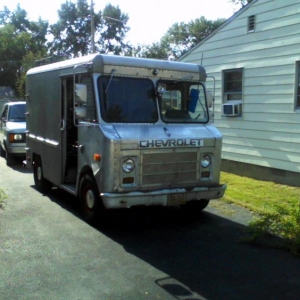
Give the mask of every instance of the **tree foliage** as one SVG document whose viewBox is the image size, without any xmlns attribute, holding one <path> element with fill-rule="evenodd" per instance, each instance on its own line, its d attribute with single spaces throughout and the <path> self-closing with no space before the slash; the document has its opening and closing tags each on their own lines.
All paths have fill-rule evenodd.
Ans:
<svg viewBox="0 0 300 300">
<path fill-rule="evenodd" d="M 241 5 L 243 7 L 252 1 L 253 0 L 231 0 L 232 3 L 236 5 Z"/>
<path fill-rule="evenodd" d="M 35 52 L 30 51 L 26 53 L 22 60 L 21 64 L 22 66 L 17 75 L 15 86 L 17 94 L 20 97 L 25 98 L 26 92 L 26 74 L 29 69 L 35 66 L 36 61 L 45 58 L 46 52 L 42 50 L 42 51 L 33 53 Z"/>
<path fill-rule="evenodd" d="M 75 57 L 88 54 L 92 52 L 92 37 L 91 32 L 92 16 L 94 26 L 95 38 L 94 43 L 96 52 L 120 54 L 123 49 L 127 47 L 123 42 L 126 32 L 130 29 L 125 25 L 128 20 L 128 16 L 122 13 L 120 9 L 109 4 L 104 8 L 103 12 L 100 11 L 96 13 L 91 8 L 87 1 L 88 0 L 77 0 L 77 4 L 67 0 L 66 2 L 61 5 L 61 8 L 58 12 L 59 20 L 56 24 L 50 25 L 49 33 L 53 36 L 53 40 L 48 45 L 52 54 L 68 57 Z"/>
<path fill-rule="evenodd" d="M 221 25 L 226 19 L 219 19 L 215 21 L 208 20 L 203 16 L 198 19 L 191 21 L 187 23 L 182 22 L 180 23 L 176 23 L 170 27 L 166 34 L 162 37 L 159 43 L 155 43 L 149 46 L 141 46 L 136 49 L 136 56 L 149 57 L 164 59 L 177 59 L 197 44 L 204 39 Z"/>
<path fill-rule="evenodd" d="M 79 0 L 76 4 L 70 1 L 67 1 L 61 5 L 61 8 L 58 12 L 59 19 L 56 24 L 50 25 L 49 33 L 53 36 L 53 40 L 48 43 L 51 54 L 68 57 L 73 56 L 79 56 L 79 54 L 85 55 L 90 51 L 91 39 L 91 13 L 89 6 L 85 0 Z M 94 14 L 95 23 L 99 24 L 98 16 Z"/>
<path fill-rule="evenodd" d="M 12 12 L 5 6 L 4 9 L 0 14 L 0 25 L 12 25 L 14 28 L 14 32 L 16 35 L 24 33 L 30 34 L 31 38 L 31 42 L 29 42 L 25 50 L 38 51 L 42 48 L 46 49 L 46 38 L 48 25 L 48 21 L 45 21 L 40 18 L 37 22 L 31 21 L 27 18 L 27 12 L 18 5 L 17 6 L 16 10 Z"/>
<path fill-rule="evenodd" d="M 156 42 L 158 43 L 153 43 L 150 45 L 139 45 L 129 52 L 125 54 L 128 56 L 131 56 L 147 58 L 163 59 L 167 60 L 169 56 L 168 47 L 163 47 L 161 42 Z"/>
<path fill-rule="evenodd" d="M 18 5 L 14 11 L 10 11 L 6 6 L 0 13 L 0 78 L 1 86 L 9 86 L 18 92 L 18 96 L 24 96 L 25 92 L 25 78 L 27 70 L 35 65 L 35 61 L 53 54 L 67 58 L 88 54 L 92 52 L 91 45 L 91 7 L 86 0 L 78 0 L 77 3 L 67 0 L 58 12 L 59 21 L 49 26 L 49 23 L 40 19 L 36 22 L 30 21 L 27 16 L 27 12 Z M 93 16 L 95 32 L 95 51 L 103 53 L 109 53 L 120 54 L 126 50 L 129 51 L 130 46 L 124 43 L 124 39 L 126 34 L 129 29 L 126 24 L 129 19 L 127 15 L 122 13 L 120 9 L 109 4 L 105 8 L 102 12 L 93 12 Z M 52 37 L 51 43 L 47 38 Z"/>
<path fill-rule="evenodd" d="M 6 6 L 0 15 L 0 78 L 1 86 L 9 86 L 16 90 L 16 81 L 22 70 L 22 58 L 29 52 L 35 53 L 40 52 L 46 53 L 46 46 L 45 46 L 48 23 L 41 20 L 41 19 L 37 22 L 32 22 L 28 20 L 26 11 L 18 5 L 16 11 L 11 12 Z"/>
<path fill-rule="evenodd" d="M 97 39 L 98 51 L 102 53 L 107 53 L 120 54 L 130 49 L 132 47 L 124 42 L 125 35 L 129 31 L 129 27 L 125 25 L 128 22 L 129 18 L 127 14 L 122 13 L 119 7 L 115 7 L 110 4 L 107 4 L 103 11 L 102 22 L 102 26 Z"/>
<path fill-rule="evenodd" d="M 224 20 L 209 21 L 202 17 L 187 23 L 175 23 L 159 41 L 150 45 L 141 45 L 133 47 L 124 42 L 126 35 L 130 28 L 126 25 L 129 19 L 128 15 L 122 12 L 119 7 L 107 4 L 103 10 L 96 12 L 92 9 L 88 0 L 78 0 L 75 4 L 74 0 L 65 0 L 58 12 L 58 22 L 49 26 L 48 22 L 40 19 L 36 22 L 30 21 L 27 16 L 27 12 L 19 6 L 12 12 L 6 7 L 0 11 L 0 78 L 1 86 L 10 86 L 23 96 L 25 92 L 25 79 L 27 70 L 32 67 L 37 59 L 49 56 L 68 58 L 80 56 L 94 52 L 162 59 L 177 59 L 205 38 L 219 26 Z M 94 38 L 92 41 L 92 28 L 93 24 Z M 235 2 L 244 0 L 231 0 Z"/>
</svg>

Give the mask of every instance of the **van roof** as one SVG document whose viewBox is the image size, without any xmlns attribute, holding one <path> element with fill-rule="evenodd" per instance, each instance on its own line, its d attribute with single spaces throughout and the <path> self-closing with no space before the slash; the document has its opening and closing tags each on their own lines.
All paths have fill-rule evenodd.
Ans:
<svg viewBox="0 0 300 300">
<path fill-rule="evenodd" d="M 93 71 L 97 73 L 110 73 L 112 69 L 108 66 L 129 67 L 148 69 L 153 69 L 172 71 L 177 71 L 197 74 L 200 78 L 197 79 L 204 80 L 206 79 L 206 74 L 205 69 L 201 66 L 196 64 L 190 63 L 163 60 L 144 58 L 139 58 L 123 56 L 112 55 L 98 54 L 92 54 L 90 55 L 84 56 L 72 59 L 54 63 L 41 66 L 31 69 L 27 72 L 27 76 L 28 75 L 62 69 L 72 68 L 83 66 L 87 66 L 92 65 Z"/>
</svg>

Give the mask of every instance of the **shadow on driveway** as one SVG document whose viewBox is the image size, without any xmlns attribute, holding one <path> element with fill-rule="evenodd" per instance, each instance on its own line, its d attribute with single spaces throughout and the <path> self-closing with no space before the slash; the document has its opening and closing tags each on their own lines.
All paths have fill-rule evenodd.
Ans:
<svg viewBox="0 0 300 300">
<path fill-rule="evenodd" d="M 225 218 L 215 213 L 204 211 L 195 220 L 178 209 L 152 207 L 148 208 L 136 208 L 128 210 L 111 211 L 105 226 L 96 226 L 96 229 L 119 244 L 123 246 L 124 250 L 168 275 L 156 280 L 156 284 L 165 290 L 176 299 L 208 299 L 212 300 L 229 299 L 250 299 L 299 299 L 300 291 L 300 259 L 285 251 L 239 242 L 245 234 L 246 226 L 236 222 L 229 216 Z M 50 195 L 50 199 L 78 216 L 78 207 L 73 203 L 75 198 L 60 190 L 53 190 Z"/>
</svg>

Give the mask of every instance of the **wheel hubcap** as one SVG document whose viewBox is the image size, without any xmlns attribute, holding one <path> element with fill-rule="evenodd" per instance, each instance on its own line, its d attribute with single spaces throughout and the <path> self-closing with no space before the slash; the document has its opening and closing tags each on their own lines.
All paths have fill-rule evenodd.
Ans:
<svg viewBox="0 0 300 300">
<path fill-rule="evenodd" d="M 86 194 L 86 203 L 89 209 L 93 209 L 95 204 L 95 199 L 94 194 L 92 190 L 88 190 Z"/>
</svg>

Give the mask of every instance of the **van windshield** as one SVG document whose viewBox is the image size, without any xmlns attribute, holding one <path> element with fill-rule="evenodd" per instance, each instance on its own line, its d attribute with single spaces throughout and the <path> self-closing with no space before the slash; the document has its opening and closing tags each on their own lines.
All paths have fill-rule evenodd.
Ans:
<svg viewBox="0 0 300 300">
<path fill-rule="evenodd" d="M 19 104 L 17 105 L 12 105 L 9 111 L 8 120 L 8 121 L 15 122 L 25 122 L 26 118 L 25 113 L 26 105 L 24 104 Z"/>
<path fill-rule="evenodd" d="M 207 123 L 209 120 L 209 113 L 206 100 L 204 87 L 201 83 L 197 84 L 194 82 L 179 81 L 169 80 L 159 80 L 157 83 L 157 87 L 159 103 L 161 115 L 162 120 L 167 123 Z"/>
<path fill-rule="evenodd" d="M 154 123 L 158 121 L 158 115 L 156 101 L 154 84 L 151 80 L 138 78 L 134 78 L 106 76 L 101 76 L 98 80 L 98 86 L 100 98 L 101 115 L 104 121 L 116 123 Z"/>
</svg>

